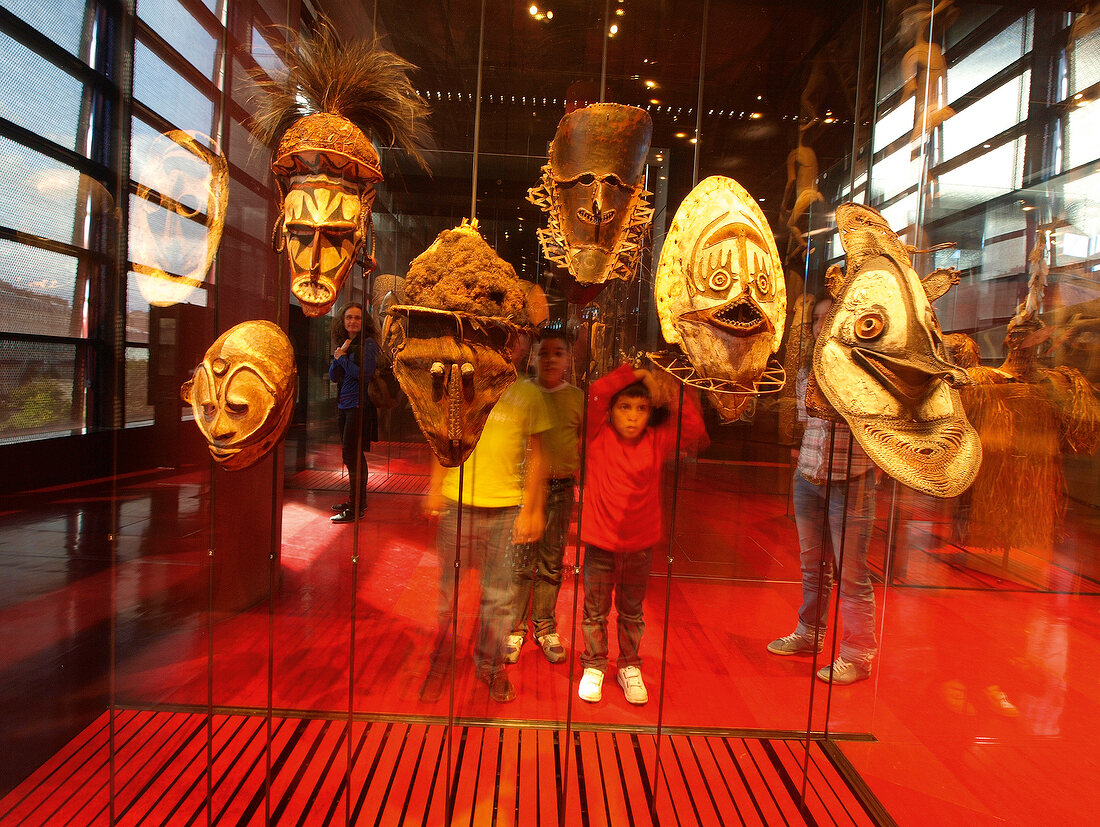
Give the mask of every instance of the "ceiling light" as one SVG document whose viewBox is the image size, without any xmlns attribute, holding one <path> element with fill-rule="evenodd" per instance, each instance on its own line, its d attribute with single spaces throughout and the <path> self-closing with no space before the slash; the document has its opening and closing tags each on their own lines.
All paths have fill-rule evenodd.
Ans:
<svg viewBox="0 0 1100 827">
<path fill-rule="evenodd" d="M 750 119 L 759 119 L 763 117 L 763 113 L 759 112 L 753 112 L 749 115 Z"/>
<path fill-rule="evenodd" d="M 609 31 L 609 36 L 613 36 L 618 33 L 619 28 L 617 24 L 611 24 Z"/>
<path fill-rule="evenodd" d="M 651 89 L 655 89 L 658 85 L 656 81 L 649 79 L 644 82 L 646 88 Z"/>
<path fill-rule="evenodd" d="M 655 105 L 660 103 L 659 99 L 650 99 L 650 103 Z"/>
<path fill-rule="evenodd" d="M 529 12 L 531 16 L 537 16 L 539 11 L 537 5 L 531 5 L 529 8 Z"/>
<path fill-rule="evenodd" d="M 624 16 L 625 12 L 623 8 L 618 8 L 616 11 L 616 15 L 619 16 Z"/>
<path fill-rule="evenodd" d="M 694 137 L 689 140 L 689 143 L 693 144 L 697 144 L 698 140 L 698 139 Z"/>
<path fill-rule="evenodd" d="M 686 138 L 687 134 L 684 132 L 678 132 L 674 134 L 676 138 Z"/>
</svg>

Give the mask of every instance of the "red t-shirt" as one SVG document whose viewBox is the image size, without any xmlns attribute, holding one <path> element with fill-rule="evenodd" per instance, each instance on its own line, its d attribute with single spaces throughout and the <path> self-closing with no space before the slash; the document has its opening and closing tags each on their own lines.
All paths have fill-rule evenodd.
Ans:
<svg viewBox="0 0 1100 827">
<path fill-rule="evenodd" d="M 666 458 L 675 450 L 677 434 L 677 416 L 675 399 L 669 418 L 659 426 L 648 428 L 634 441 L 622 439 L 610 423 L 610 402 L 615 393 L 636 381 L 632 366 L 625 365 L 593 383 L 590 392 L 587 424 L 586 469 L 580 534 L 582 541 L 608 551 L 625 552 L 639 551 L 653 546 L 661 539 L 662 523 L 660 487 L 662 466 Z M 706 440 L 700 408 L 693 392 L 688 391 L 685 395 L 680 441 L 683 449 Z"/>
</svg>

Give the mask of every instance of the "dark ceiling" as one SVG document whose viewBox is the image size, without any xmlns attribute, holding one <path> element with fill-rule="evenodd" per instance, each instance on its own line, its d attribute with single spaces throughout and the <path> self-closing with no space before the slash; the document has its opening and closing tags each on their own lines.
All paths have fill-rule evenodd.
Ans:
<svg viewBox="0 0 1100 827">
<path fill-rule="evenodd" d="M 670 214 L 698 180 L 715 173 L 735 178 L 759 200 L 778 235 L 788 153 L 798 144 L 798 124 L 814 114 L 824 120 L 805 135 L 825 171 L 851 151 L 860 50 L 862 1 L 745 3 L 728 0 L 597 0 L 485 0 L 484 42 L 480 42 L 482 0 L 432 0 L 428 2 L 368 1 L 361 5 L 335 4 L 327 11 L 342 31 L 367 30 L 374 24 L 389 48 L 418 66 L 413 82 L 430 103 L 434 145 L 432 179 L 418 180 L 410 169 L 396 198 L 401 210 L 454 217 L 470 214 L 473 142 L 478 142 L 478 217 L 501 220 L 510 215 L 540 218 L 523 197 L 536 182 L 556 125 L 569 106 L 600 100 L 600 79 L 604 78 L 604 99 L 647 108 L 654 122 L 653 148 L 664 150 Z M 876 53 L 878 29 L 876 21 L 865 32 L 865 53 Z M 553 11 L 552 19 L 538 19 L 530 13 L 532 2 L 542 12 Z M 873 61 L 865 61 L 863 80 L 873 82 Z M 481 87 L 480 119 L 476 116 L 479 70 Z M 615 36 L 603 37 L 612 22 L 620 26 Z M 690 142 L 698 126 L 699 144 Z"/>
</svg>

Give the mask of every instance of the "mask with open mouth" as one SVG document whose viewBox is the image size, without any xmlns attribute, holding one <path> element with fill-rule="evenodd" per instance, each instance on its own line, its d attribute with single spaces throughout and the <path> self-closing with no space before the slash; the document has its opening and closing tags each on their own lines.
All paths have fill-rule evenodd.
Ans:
<svg viewBox="0 0 1100 827">
<path fill-rule="evenodd" d="M 211 345 L 193 376 L 181 386 L 181 397 L 192 406 L 195 421 L 206 440 L 212 457 L 224 470 L 240 470 L 259 462 L 284 436 L 292 415 L 297 388 L 297 375 L 293 349 L 287 335 L 271 321 L 246 321 L 226 331 Z"/>
<path fill-rule="evenodd" d="M 914 489 L 938 497 L 956 497 L 972 483 L 982 460 L 979 437 L 966 418 L 957 388 L 969 382 L 965 371 L 947 362 L 942 333 L 931 302 L 946 293 L 958 278 L 952 270 L 937 270 L 922 282 L 911 265 L 908 251 L 877 210 L 857 204 L 843 204 L 836 209 L 837 224 L 847 257 L 846 273 L 832 267 L 826 281 L 834 302 L 815 347 L 813 362 L 814 379 L 826 399 L 848 423 L 854 436 L 869 456 L 890 475 Z"/>
<path fill-rule="evenodd" d="M 783 336 L 786 311 L 786 290 L 781 264 L 772 232 L 755 199 L 733 179 L 716 176 L 705 179 L 691 192 L 678 209 L 665 242 L 657 270 L 654 293 L 663 335 L 667 342 L 681 346 L 698 374 L 706 380 L 723 380 L 732 392 L 713 392 L 709 394 L 724 422 L 736 419 L 751 400 L 755 384 L 766 369 L 769 357 L 778 350 Z"/>
<path fill-rule="evenodd" d="M 642 241 L 652 219 L 652 209 L 644 198 L 643 174 L 652 134 L 652 120 L 643 109 L 619 104 L 601 102 L 564 115 L 549 149 L 549 163 L 543 167 L 541 183 L 529 191 L 527 199 L 549 214 L 548 228 L 537 231 L 546 258 L 567 270 L 569 282 L 563 287 L 572 301 L 590 301 L 609 279 L 632 280 L 640 257 Z"/>
</svg>

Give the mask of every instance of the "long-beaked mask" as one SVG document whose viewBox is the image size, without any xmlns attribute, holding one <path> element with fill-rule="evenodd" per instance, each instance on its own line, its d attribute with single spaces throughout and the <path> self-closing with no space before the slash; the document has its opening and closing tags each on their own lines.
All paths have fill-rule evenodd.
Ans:
<svg viewBox="0 0 1100 827">
<path fill-rule="evenodd" d="M 620 104 L 606 103 L 591 105 L 567 114 L 559 123 L 539 185 L 529 190 L 528 200 L 548 213 L 548 227 L 537 232 L 545 254 L 550 261 L 566 269 L 574 283 L 565 287 L 568 294 L 584 293 L 591 299 L 596 288 L 611 279 L 631 280 L 636 270 L 644 237 L 652 218 L 652 209 L 644 198 L 643 173 L 652 135 L 652 122 L 645 110 Z"/>
<path fill-rule="evenodd" d="M 148 161 L 136 175 L 139 185 L 130 206 L 129 249 L 136 281 L 142 296 L 153 306 L 169 306 L 185 301 L 203 283 L 216 255 L 224 229 L 228 198 L 228 165 L 213 141 L 204 135 L 172 130 L 154 138 L 147 152 Z"/>
<path fill-rule="evenodd" d="M 394 373 L 410 402 L 415 418 L 429 445 L 443 467 L 456 467 L 463 463 L 474 449 L 492 409 L 503 393 L 516 379 L 516 371 L 509 357 L 518 328 L 502 320 L 416 306 L 395 306 L 390 309 L 384 334 L 384 347 L 393 354 Z"/>
<path fill-rule="evenodd" d="M 213 459 L 225 470 L 240 470 L 255 464 L 283 438 L 292 416 L 297 388 L 297 375 L 293 350 L 287 335 L 275 324 L 268 321 L 247 321 L 226 331 L 211 345 L 193 376 L 181 388 L 182 399 L 191 405 L 196 423 L 206 439 Z"/>
<path fill-rule="evenodd" d="M 273 245 L 277 251 L 285 250 L 291 277 L 291 292 L 299 301 L 306 316 L 317 317 L 327 313 L 335 301 L 368 236 L 376 183 L 383 180 L 378 154 L 364 133 L 347 119 L 327 113 L 319 113 L 300 118 L 282 137 L 272 165 L 282 200 L 282 211 L 275 225 Z M 374 269 L 372 260 L 366 269 Z"/>
<path fill-rule="evenodd" d="M 910 264 L 909 252 L 877 211 L 855 203 L 838 206 L 835 217 L 847 258 L 845 275 L 831 267 L 826 280 L 834 302 L 814 349 L 813 368 L 815 381 L 826 399 L 847 422 L 865 453 L 890 475 L 914 489 L 938 497 L 955 497 L 969 486 L 978 471 L 982 455 L 978 435 L 966 419 L 957 387 L 968 383 L 966 372 L 946 361 L 941 330 L 931 302 L 946 293 L 959 277 L 951 270 L 938 270 L 922 282 Z"/>
<path fill-rule="evenodd" d="M 724 384 L 728 391 L 709 393 L 723 421 L 733 421 L 749 403 L 771 355 L 778 351 L 782 340 L 786 315 L 786 291 L 782 267 L 774 237 L 759 206 L 749 193 L 732 179 L 714 175 L 696 186 L 677 210 L 664 245 L 656 273 L 654 293 L 663 336 L 668 343 L 681 346 L 699 376 L 713 385 Z"/>
</svg>

